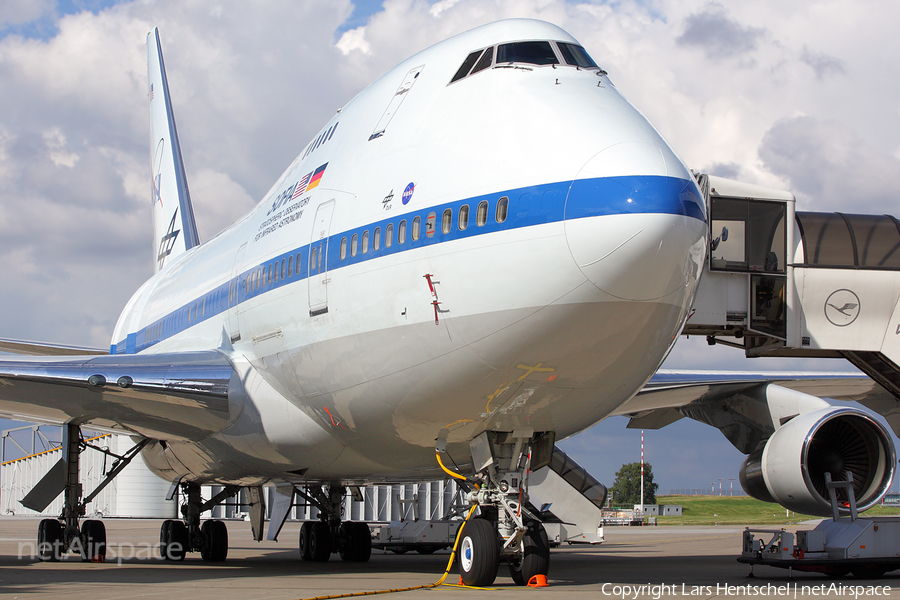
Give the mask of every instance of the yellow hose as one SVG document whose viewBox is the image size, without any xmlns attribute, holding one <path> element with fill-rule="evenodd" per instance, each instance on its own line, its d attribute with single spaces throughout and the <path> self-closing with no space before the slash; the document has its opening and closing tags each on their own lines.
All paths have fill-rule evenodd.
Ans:
<svg viewBox="0 0 900 600">
<path fill-rule="evenodd" d="M 443 584 L 449 574 L 452 567 L 463 528 L 478 506 L 473 506 L 468 513 L 465 519 L 458 530 L 447 566 L 443 574 L 439 580 L 431 584 L 402 588 L 348 593 L 335 595 L 319 596 L 311 598 L 307 598 L 302 600 L 328 600 L 362 596 L 386 594 L 391 593 L 435 588 Z"/>
<path fill-rule="evenodd" d="M 443 584 L 449 574 L 453 564 L 460 539 L 464 526 L 476 509 L 478 505 L 473 505 L 458 530 L 446 568 L 443 574 L 439 580 L 431 584 L 402 588 L 372 591 L 357 592 L 334 595 L 319 596 L 302 600 L 332 600 L 342 598 L 386 594 L 391 593 L 435 588 Z M 437 461 L 441 468 L 449 475 L 454 478 L 467 481 L 466 477 L 450 470 L 444 465 L 441 459 L 440 453 L 436 451 L 436 455 Z M 476 483 L 475 488 L 481 487 Z"/>
</svg>

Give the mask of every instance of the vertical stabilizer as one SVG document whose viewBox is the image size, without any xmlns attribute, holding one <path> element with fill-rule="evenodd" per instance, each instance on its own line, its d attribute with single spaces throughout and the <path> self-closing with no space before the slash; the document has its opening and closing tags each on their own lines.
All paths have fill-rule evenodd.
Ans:
<svg viewBox="0 0 900 600">
<path fill-rule="evenodd" d="M 149 99 L 151 119 L 151 131 L 150 142 L 154 272 L 161 271 L 169 260 L 200 243 L 195 221 L 170 97 L 161 47 L 156 27 L 147 36 L 148 56 Z"/>
</svg>

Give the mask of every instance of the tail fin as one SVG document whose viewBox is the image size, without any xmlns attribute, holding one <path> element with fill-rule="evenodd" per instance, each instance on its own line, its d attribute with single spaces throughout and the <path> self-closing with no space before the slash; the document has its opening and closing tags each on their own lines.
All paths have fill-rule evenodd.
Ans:
<svg viewBox="0 0 900 600">
<path fill-rule="evenodd" d="M 151 135 L 150 140 L 151 164 L 154 273 L 162 270 L 168 258 L 172 258 L 201 243 L 195 221 L 170 97 L 161 47 L 156 27 L 147 36 L 148 56 L 149 99 L 151 118 Z"/>
</svg>

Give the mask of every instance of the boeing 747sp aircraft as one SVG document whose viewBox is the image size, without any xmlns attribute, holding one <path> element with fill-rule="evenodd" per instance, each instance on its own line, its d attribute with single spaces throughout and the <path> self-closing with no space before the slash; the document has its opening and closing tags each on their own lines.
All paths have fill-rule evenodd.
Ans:
<svg viewBox="0 0 900 600">
<path fill-rule="evenodd" d="M 64 514 L 41 522 L 42 559 L 53 560 L 78 545 L 100 554 L 106 535 L 101 521 L 82 520 L 86 500 L 77 483 L 81 427 L 125 433 L 136 442 L 124 463 L 137 455 L 184 496 L 183 519 L 163 523 L 160 550 L 171 561 L 197 550 L 205 560 L 222 561 L 228 553 L 227 532 L 222 521 L 200 521 L 201 512 L 248 487 L 256 535 L 261 535 L 262 486 L 278 489 L 270 530 L 277 534 L 296 495 L 317 506 L 322 520 L 303 524 L 299 551 L 307 560 L 326 560 L 334 552 L 351 561 L 368 561 L 371 541 L 366 523 L 343 522 L 340 507 L 346 486 L 458 478 L 481 515 L 466 522 L 459 539 L 461 576 L 469 585 L 489 585 L 505 562 L 519 584 L 549 569 L 549 549 L 539 513 L 529 502 L 529 477 L 554 456 L 554 444 L 616 413 L 644 417 L 704 399 L 739 397 L 756 407 L 738 423 L 720 422 L 694 405 L 693 416 L 721 428 L 759 458 L 746 469 L 751 491 L 786 505 L 831 514 L 826 492 L 817 483 L 824 471 L 842 472 L 840 455 L 810 463 L 796 449 L 826 422 L 865 445 L 856 497 L 861 507 L 878 501 L 893 477 L 893 449 L 884 427 L 857 408 L 834 409 L 811 396 L 753 378 L 737 382 L 660 379 L 645 389 L 684 328 L 709 254 L 708 190 L 573 37 L 550 23 L 521 19 L 482 26 L 430 47 L 394 67 L 335 113 L 298 155 L 251 212 L 207 242 L 198 237 L 157 29 L 148 33 L 153 274 L 122 309 L 107 352 L 7 340 L 1 347 L 24 355 L 0 360 L 0 411 L 7 416 L 64 425 L 64 460 L 23 501 L 39 510 L 64 490 Z M 208 484 L 225 486 L 223 493 L 204 501 L 199 487 Z M 740 425 L 759 423 L 754 435 L 742 437 Z"/>
</svg>

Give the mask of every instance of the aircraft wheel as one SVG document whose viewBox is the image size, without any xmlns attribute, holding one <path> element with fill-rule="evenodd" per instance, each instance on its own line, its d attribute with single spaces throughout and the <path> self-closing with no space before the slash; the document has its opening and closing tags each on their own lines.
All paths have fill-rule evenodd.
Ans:
<svg viewBox="0 0 900 600">
<path fill-rule="evenodd" d="M 38 534 L 38 545 L 37 552 L 39 560 L 44 561 L 51 561 L 55 562 L 60 560 L 62 553 L 62 527 L 59 521 L 55 519 L 44 519 L 39 523 Z"/>
<path fill-rule="evenodd" d="M 105 562 L 106 554 L 106 534 L 105 525 L 102 521 L 94 520 L 84 520 L 81 526 L 81 554 L 83 562 Z"/>
<path fill-rule="evenodd" d="M 161 526 L 160 545 L 160 553 L 165 560 L 174 561 L 180 561 L 184 560 L 188 544 L 188 535 L 186 526 L 183 522 L 176 520 L 165 520 Z"/>
<path fill-rule="evenodd" d="M 309 521 L 304 521 L 301 526 L 299 537 L 299 549 L 302 561 L 312 561 L 313 559 L 312 551 L 310 545 L 311 532 L 315 522 Z"/>
<path fill-rule="evenodd" d="M 371 555 L 371 535 L 367 524 L 363 522 L 346 522 L 341 524 L 341 536 L 345 543 L 340 552 L 341 557 L 344 561 L 353 562 L 368 562 Z"/>
<path fill-rule="evenodd" d="M 201 556 L 203 560 L 211 562 L 222 562 L 226 560 L 228 551 L 228 535 L 227 528 L 224 522 L 217 520 L 206 520 L 201 527 L 201 532 L 207 542 L 201 552 Z"/>
<path fill-rule="evenodd" d="M 548 537 L 542 523 L 532 521 L 526 523 L 527 529 L 523 540 L 524 544 L 524 555 L 518 564 L 509 564 L 510 574 L 516 585 L 525 586 L 533 576 L 541 574 L 546 576 L 549 570 L 550 552 Z"/>
<path fill-rule="evenodd" d="M 327 523 L 321 521 L 313 522 L 310 533 L 309 542 L 310 553 L 314 562 L 327 562 L 331 554 L 332 538 L 330 529 Z"/>
<path fill-rule="evenodd" d="M 468 586 L 483 587 L 492 585 L 498 572 L 500 551 L 497 534 L 492 524 L 486 519 L 474 518 L 465 523 L 460 541 L 458 561 L 459 573 L 464 584 Z"/>
</svg>

